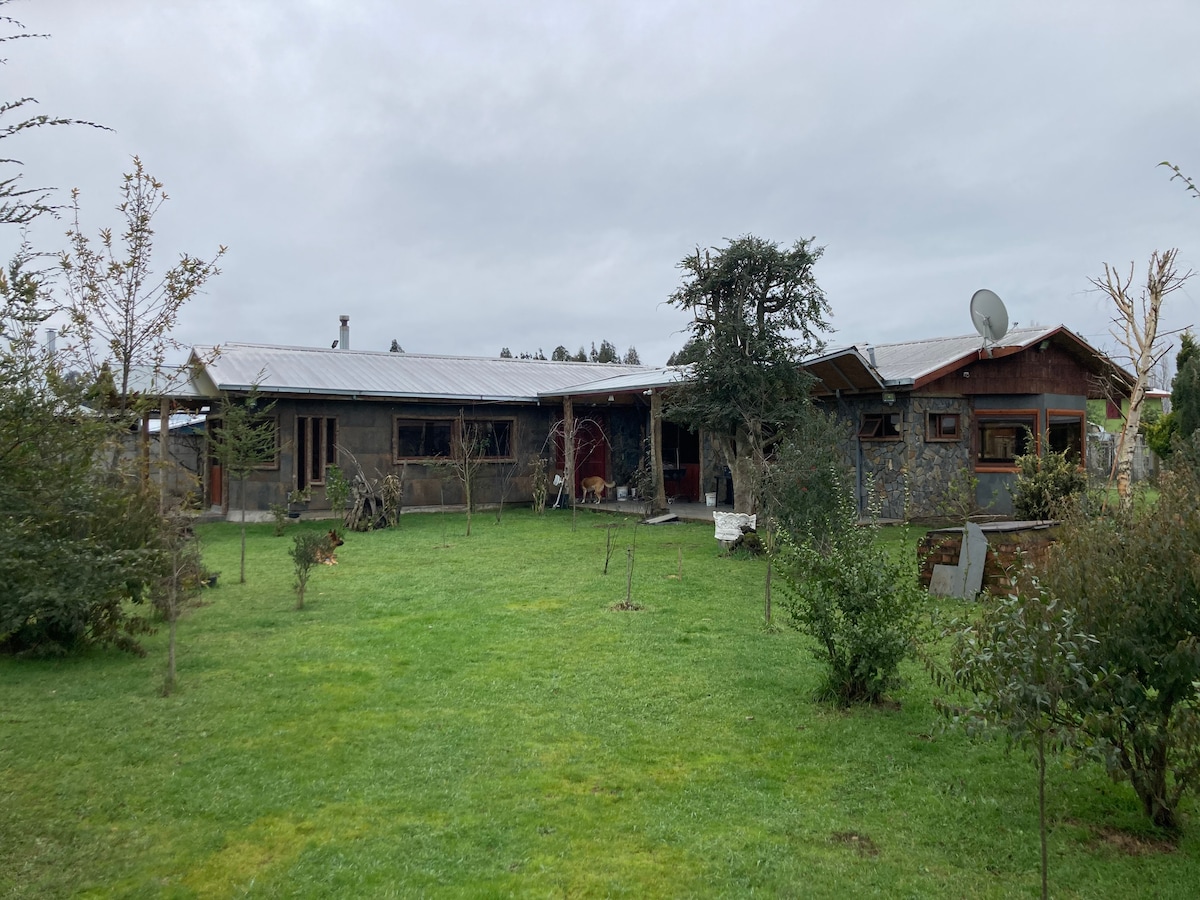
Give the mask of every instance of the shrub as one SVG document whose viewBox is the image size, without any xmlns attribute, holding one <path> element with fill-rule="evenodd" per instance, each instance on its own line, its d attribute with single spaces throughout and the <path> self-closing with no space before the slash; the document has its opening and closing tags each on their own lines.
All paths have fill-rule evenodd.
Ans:
<svg viewBox="0 0 1200 900">
<path fill-rule="evenodd" d="M 310 531 L 302 531 L 294 536 L 294 545 L 289 552 L 293 560 L 296 579 L 294 586 L 297 594 L 296 609 L 303 608 L 306 589 L 309 578 L 313 569 L 332 553 L 333 549 L 329 534 Z"/>
<path fill-rule="evenodd" d="M 1078 458 L 1067 451 L 1040 454 L 1034 453 L 1017 457 L 1018 474 L 1013 492 L 1014 512 L 1017 518 L 1028 520 L 1044 520 L 1058 517 L 1066 513 L 1073 501 L 1083 496 L 1087 489 L 1087 474 L 1080 468 Z"/>
<path fill-rule="evenodd" d="M 148 622 L 128 605 L 145 601 L 146 587 L 157 566 L 157 498 L 135 484 L 91 472 L 20 498 L 0 490 L 13 514 L 0 519 L 0 651 L 22 655 L 58 655 L 89 645 L 107 645 L 140 654 L 144 652 L 135 637 L 150 630 Z"/>
<path fill-rule="evenodd" d="M 1047 755 L 1074 743 L 1078 726 L 1067 701 L 1080 685 L 1094 680 L 1084 661 L 1093 638 L 1080 632 L 1074 611 L 1044 590 L 1036 575 L 1027 569 L 1011 578 L 1011 591 L 1003 596 L 981 593 L 977 619 L 951 621 L 944 634 L 953 637 L 948 672 L 931 663 L 932 673 L 941 687 L 957 689 L 958 698 L 935 700 L 935 707 L 974 737 L 1000 732 L 1032 750 L 1038 774 L 1039 825 L 1041 852 L 1042 897 L 1048 896 L 1048 868 L 1046 790 Z"/>
<path fill-rule="evenodd" d="M 1079 725 L 1115 780 L 1129 780 L 1147 815 L 1158 827 L 1177 827 L 1177 805 L 1200 777 L 1200 582 L 1200 478 L 1195 468 L 1183 463 L 1161 476 L 1158 502 L 1135 511 L 1123 509 L 1104 517 L 1086 517 L 1078 512 L 1068 518 L 1045 575 L 1046 584 L 1073 609 L 1079 629 L 1095 637 L 1085 656 L 1086 667 L 1097 675 L 1094 681 L 1079 684 L 1069 699 Z"/>
<path fill-rule="evenodd" d="M 784 585 L 783 591 L 790 624 L 817 641 L 816 655 L 827 666 L 821 694 L 841 704 L 877 702 L 895 681 L 899 665 L 912 649 L 920 598 L 914 573 L 906 573 L 876 544 L 877 526 L 857 526 L 852 498 L 844 494 L 829 534 L 822 540 L 811 535 L 782 534 L 777 563 Z"/>
<path fill-rule="evenodd" d="M 833 416 L 814 407 L 777 442 L 771 459 L 764 465 L 757 491 L 768 529 L 774 528 L 793 535 L 806 535 L 822 540 L 838 528 L 843 518 L 843 501 L 852 491 L 848 469 L 836 450 L 845 440 L 845 427 Z"/>
<path fill-rule="evenodd" d="M 346 506 L 351 492 L 351 485 L 339 466 L 330 464 L 326 469 L 325 496 L 335 517 L 346 518 L 347 514 Z"/>
</svg>

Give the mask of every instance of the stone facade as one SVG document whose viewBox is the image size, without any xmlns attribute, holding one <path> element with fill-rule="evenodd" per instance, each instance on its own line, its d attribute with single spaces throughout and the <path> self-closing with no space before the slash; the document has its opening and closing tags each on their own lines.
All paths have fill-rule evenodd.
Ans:
<svg viewBox="0 0 1200 900">
<path fill-rule="evenodd" d="M 860 514 L 895 520 L 930 518 L 943 514 L 948 489 L 954 478 L 971 464 L 969 429 L 970 409 L 966 398 L 925 396 L 898 393 L 892 404 L 884 404 L 879 396 L 842 399 L 834 410 L 848 426 L 849 442 L 848 462 L 857 470 L 857 490 Z M 960 435 L 955 439 L 931 440 L 927 432 L 929 414 L 958 414 Z M 861 436 L 864 420 L 867 416 L 898 416 L 896 434 L 874 438 Z"/>
</svg>

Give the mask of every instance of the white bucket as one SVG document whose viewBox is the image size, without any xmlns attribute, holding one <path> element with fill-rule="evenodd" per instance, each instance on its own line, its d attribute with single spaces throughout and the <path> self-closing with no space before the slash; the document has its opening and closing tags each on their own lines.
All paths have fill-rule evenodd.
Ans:
<svg viewBox="0 0 1200 900">
<path fill-rule="evenodd" d="M 705 497 L 706 507 L 716 507 L 716 500 L 717 496 L 716 492 L 706 492 Z"/>
<path fill-rule="evenodd" d="M 619 486 L 616 490 L 616 496 L 618 501 L 623 501 L 628 499 L 628 488 L 625 486 Z"/>
</svg>

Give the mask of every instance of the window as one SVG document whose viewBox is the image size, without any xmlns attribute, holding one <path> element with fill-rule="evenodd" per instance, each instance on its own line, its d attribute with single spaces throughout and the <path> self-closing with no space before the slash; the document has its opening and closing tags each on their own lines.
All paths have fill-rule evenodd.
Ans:
<svg viewBox="0 0 1200 900">
<path fill-rule="evenodd" d="M 324 484 L 326 467 L 335 463 L 337 459 L 336 443 L 337 437 L 336 418 L 297 416 L 296 453 L 296 470 L 297 488 L 303 490 L 312 484 Z"/>
<path fill-rule="evenodd" d="M 256 415 L 247 424 L 252 427 L 257 427 L 269 421 L 271 425 L 275 453 L 268 459 L 254 465 L 254 470 L 278 470 L 280 466 L 280 458 L 279 454 L 280 440 L 279 417 L 275 415 L 266 416 Z M 206 427 L 210 436 L 216 435 L 223 428 L 223 421 L 219 418 L 211 417 L 206 420 Z M 218 460 L 213 455 L 213 463 L 219 465 Z"/>
<path fill-rule="evenodd" d="M 1065 452 L 1072 458 L 1081 460 L 1084 440 L 1085 414 L 1081 411 L 1060 411 L 1052 410 L 1048 412 L 1047 448 L 1050 452 L 1059 453 Z"/>
<path fill-rule="evenodd" d="M 488 420 L 426 419 L 396 418 L 396 460 L 419 460 L 451 457 L 459 440 L 465 438 L 476 446 L 479 456 L 485 459 L 507 459 L 513 456 L 512 441 L 515 423 L 510 419 Z M 466 435 L 460 433 L 460 428 L 466 428 Z"/>
<path fill-rule="evenodd" d="M 1015 467 L 1015 458 L 1034 449 L 1032 441 L 1036 435 L 1038 416 L 1037 411 L 1022 411 L 1010 413 L 976 413 L 977 439 L 977 465 L 984 468 L 992 467 L 1011 470 Z"/>
<path fill-rule="evenodd" d="M 900 413 L 869 413 L 863 415 L 861 424 L 858 434 L 859 438 L 869 440 L 898 440 L 900 436 Z"/>
<path fill-rule="evenodd" d="M 484 421 L 467 422 L 467 427 L 473 429 L 482 448 L 481 454 L 484 458 L 495 459 L 509 458 L 512 454 L 511 444 L 512 420 L 488 420 Z"/>
<path fill-rule="evenodd" d="M 440 457 L 445 458 L 451 455 L 454 421 L 447 420 L 396 419 L 396 458 L 401 459 L 422 459 Z"/>
<path fill-rule="evenodd" d="M 957 441 L 961 437 L 960 424 L 960 415 L 956 413 L 931 413 L 927 414 L 927 422 L 926 437 L 927 441 Z"/>
</svg>

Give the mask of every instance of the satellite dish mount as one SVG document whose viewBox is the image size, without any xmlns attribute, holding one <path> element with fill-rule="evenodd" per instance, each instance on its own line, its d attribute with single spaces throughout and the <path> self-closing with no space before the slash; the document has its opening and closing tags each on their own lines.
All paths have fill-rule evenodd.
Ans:
<svg viewBox="0 0 1200 900">
<path fill-rule="evenodd" d="M 991 347 L 998 344 L 1008 331 L 1009 321 L 1005 305 L 997 294 L 987 289 L 980 289 L 973 294 L 970 303 L 970 313 L 973 325 L 984 340 L 984 347 L 991 358 Z"/>
</svg>

